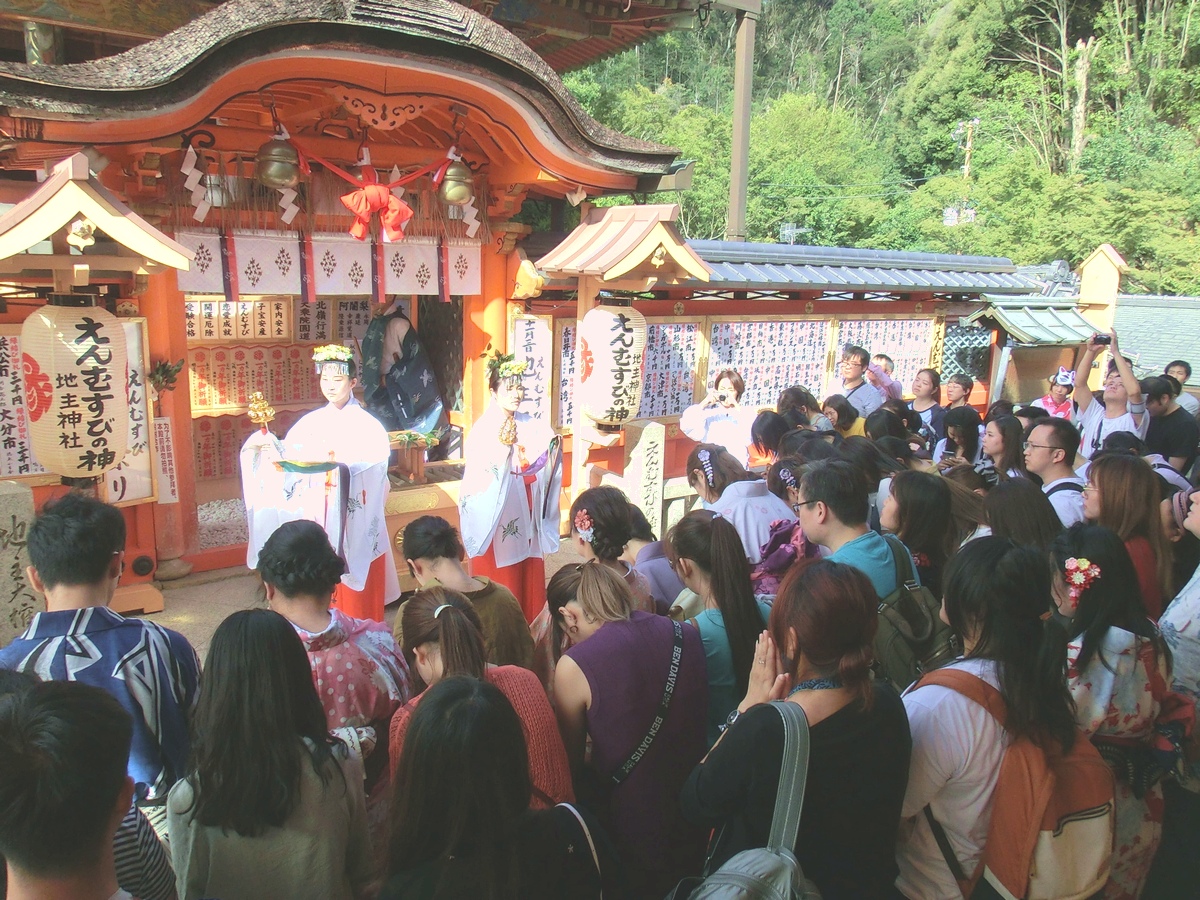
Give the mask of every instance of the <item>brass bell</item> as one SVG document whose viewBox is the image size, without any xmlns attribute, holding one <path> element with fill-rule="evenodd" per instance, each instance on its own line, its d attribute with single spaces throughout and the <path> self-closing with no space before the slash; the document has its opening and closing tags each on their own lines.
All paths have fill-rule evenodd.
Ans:
<svg viewBox="0 0 1200 900">
<path fill-rule="evenodd" d="M 440 194 L 443 201 L 452 206 L 465 206 L 470 203 L 473 198 L 473 174 L 470 168 L 463 162 L 457 160 L 450 163 L 445 172 L 440 188 Z"/>
<path fill-rule="evenodd" d="M 261 184 L 271 189 L 293 189 L 300 181 L 299 155 L 295 147 L 285 140 L 275 138 L 263 144 L 259 149 L 256 156 L 256 175 Z"/>
</svg>

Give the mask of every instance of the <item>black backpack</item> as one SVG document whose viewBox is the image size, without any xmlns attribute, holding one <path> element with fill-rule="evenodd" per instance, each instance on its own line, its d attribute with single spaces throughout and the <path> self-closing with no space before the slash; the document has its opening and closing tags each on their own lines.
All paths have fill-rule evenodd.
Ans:
<svg viewBox="0 0 1200 900">
<path fill-rule="evenodd" d="M 958 656 L 956 643 L 950 627 L 940 619 L 941 601 L 926 587 L 918 585 L 914 565 L 906 547 L 893 535 L 884 535 L 892 554 L 896 572 L 897 588 L 880 602 L 878 609 L 878 628 L 874 643 L 876 673 L 891 682 L 898 691 L 902 691 L 926 673 L 947 664 Z"/>
</svg>

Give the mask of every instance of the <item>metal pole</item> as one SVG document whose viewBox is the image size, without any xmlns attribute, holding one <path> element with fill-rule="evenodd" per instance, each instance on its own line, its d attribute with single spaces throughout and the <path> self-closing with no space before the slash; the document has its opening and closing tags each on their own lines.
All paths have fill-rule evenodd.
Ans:
<svg viewBox="0 0 1200 900">
<path fill-rule="evenodd" d="M 730 241 L 746 241 L 748 166 L 753 73 L 753 53 L 758 12 L 738 11 L 735 50 L 735 70 L 730 193 L 726 239 Z"/>
</svg>

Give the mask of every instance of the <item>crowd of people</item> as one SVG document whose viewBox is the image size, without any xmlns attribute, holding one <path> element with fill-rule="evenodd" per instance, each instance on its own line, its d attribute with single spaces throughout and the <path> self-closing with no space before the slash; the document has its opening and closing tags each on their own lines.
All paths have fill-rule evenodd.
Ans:
<svg viewBox="0 0 1200 900">
<path fill-rule="evenodd" d="M 822 402 L 800 385 L 784 391 L 775 410 L 742 410 L 742 377 L 725 371 L 683 424 L 696 443 L 685 471 L 700 503 L 659 537 L 641 510 L 613 486 L 582 490 L 568 513 L 571 543 L 583 561 L 555 571 L 539 611 L 490 578 L 470 573 L 456 528 L 430 515 L 406 526 L 401 550 L 420 589 L 402 604 L 392 629 L 330 607 L 345 565 L 317 524 L 291 521 L 272 533 L 259 554 L 262 606 L 232 614 L 214 632 L 203 663 L 181 634 L 107 609 L 124 563 L 124 520 L 117 509 L 77 492 L 45 505 L 28 532 L 29 582 L 47 601 L 24 634 L 0 651 L 0 850 L 7 862 L 7 897 L 122 898 L 665 898 L 683 878 L 710 874 L 743 851 L 767 845 L 785 751 L 785 724 L 768 703 L 796 703 L 809 725 L 807 787 L 794 852 L 805 874 L 827 898 L 957 898 L 990 858 L 1005 759 L 1020 749 L 1052 760 L 1086 749 L 1107 763 L 1109 824 L 1092 893 L 1107 898 L 1185 898 L 1199 882 L 1200 784 L 1192 737 L 1200 686 L 1200 493 L 1191 484 L 1200 434 L 1182 393 L 1186 362 L 1139 382 L 1111 335 L 1112 362 L 1099 397 L 1084 388 L 1101 343 L 1082 347 L 1076 370 L 1055 372 L 1044 396 L 1021 408 L 999 401 L 982 415 L 969 403 L 971 380 L 922 368 L 905 394 L 887 357 L 849 346 L 842 361 L 843 391 Z"/>
</svg>

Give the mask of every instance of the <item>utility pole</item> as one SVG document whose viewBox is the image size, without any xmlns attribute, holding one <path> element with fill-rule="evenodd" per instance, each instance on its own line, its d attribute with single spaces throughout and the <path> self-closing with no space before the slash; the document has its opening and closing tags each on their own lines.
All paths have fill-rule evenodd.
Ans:
<svg viewBox="0 0 1200 900">
<path fill-rule="evenodd" d="M 963 186 L 963 209 L 966 210 L 969 197 L 971 162 L 973 153 L 973 145 L 974 133 L 981 121 L 977 117 L 967 122 L 960 122 L 955 136 L 965 135 L 964 163 L 962 167 L 964 181 Z"/>
<path fill-rule="evenodd" d="M 761 8 L 761 0 L 718 0 L 714 7 L 736 12 L 736 29 L 734 75 L 734 97 L 731 162 L 730 194 L 726 238 L 730 241 L 746 241 L 749 137 L 752 96 L 753 60 L 756 24 Z"/>
</svg>

